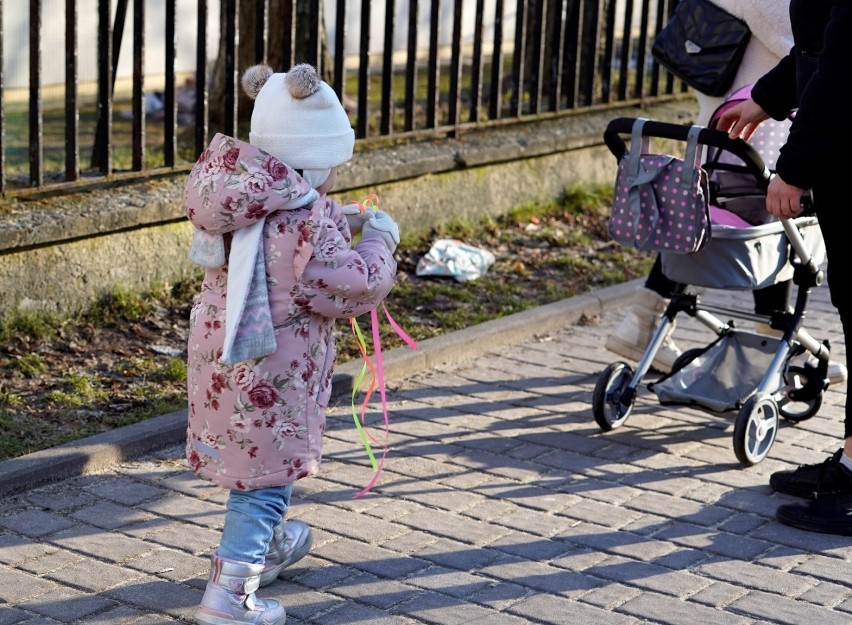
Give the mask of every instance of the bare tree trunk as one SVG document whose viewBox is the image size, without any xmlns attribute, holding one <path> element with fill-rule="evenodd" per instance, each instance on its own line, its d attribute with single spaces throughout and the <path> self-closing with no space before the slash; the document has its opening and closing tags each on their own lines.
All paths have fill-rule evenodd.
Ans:
<svg viewBox="0 0 852 625">
<path fill-rule="evenodd" d="M 315 1 L 297 0 L 270 0 L 265 54 L 259 53 L 256 46 L 256 35 L 258 27 L 255 2 L 240 1 L 238 20 L 238 43 L 234 60 L 240 75 L 247 68 L 257 63 L 265 63 L 278 72 L 287 71 L 292 64 L 302 62 L 312 57 L 307 49 L 309 39 L 308 34 L 311 8 Z M 226 33 L 225 22 L 228 18 L 223 12 L 221 16 L 219 50 L 211 75 L 210 94 L 210 122 L 212 127 L 222 126 L 224 118 L 225 86 L 225 73 L 231 71 L 226 58 Z M 321 13 L 319 23 L 323 73 L 326 80 L 331 83 L 331 63 L 324 18 Z M 241 126 L 247 123 L 252 109 L 251 100 L 238 88 L 238 118 Z M 295 3 L 295 29 L 290 10 Z M 285 49 L 288 39 L 293 50 Z"/>
</svg>

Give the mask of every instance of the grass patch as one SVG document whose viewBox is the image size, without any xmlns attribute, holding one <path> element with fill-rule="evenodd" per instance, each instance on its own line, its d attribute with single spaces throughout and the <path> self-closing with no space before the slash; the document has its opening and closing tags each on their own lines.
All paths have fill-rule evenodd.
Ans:
<svg viewBox="0 0 852 625">
<path fill-rule="evenodd" d="M 103 294 L 87 310 L 63 317 L 26 312 L 8 316 L 0 327 L 6 339 L 0 342 L 0 376 L 6 383 L 0 385 L 0 459 L 15 457 L 137 422 L 185 407 L 186 365 L 183 358 L 151 350 L 152 346 L 162 344 L 183 349 L 190 304 L 200 288 L 201 271 L 196 276 L 175 284 L 159 284 L 147 292 L 134 291 L 127 287 L 118 287 Z"/>
<path fill-rule="evenodd" d="M 53 407 L 78 407 L 95 403 L 106 399 L 108 394 L 99 381 L 86 374 L 72 374 L 63 381 L 62 388 L 48 392 L 47 397 L 48 403 Z"/>
<path fill-rule="evenodd" d="M 19 340 L 34 342 L 48 340 L 54 337 L 60 324 L 60 316 L 46 311 L 39 311 L 19 310 L 4 316 L 0 323 L 0 342 Z"/>
<path fill-rule="evenodd" d="M 13 359 L 9 359 L 6 366 L 12 371 L 17 371 L 28 378 L 32 378 L 47 372 L 49 367 L 44 357 L 36 353 L 27 353 Z"/>
<path fill-rule="evenodd" d="M 126 322 L 138 322 L 151 311 L 151 299 L 128 287 L 120 285 L 101 295 L 83 315 L 86 320 L 96 325 L 113 326 Z M 156 297 L 152 292 L 151 296 Z"/>
<path fill-rule="evenodd" d="M 177 358 L 170 358 L 165 365 L 157 368 L 151 375 L 151 379 L 156 382 L 183 383 L 187 380 L 187 365 L 185 360 Z"/>
</svg>

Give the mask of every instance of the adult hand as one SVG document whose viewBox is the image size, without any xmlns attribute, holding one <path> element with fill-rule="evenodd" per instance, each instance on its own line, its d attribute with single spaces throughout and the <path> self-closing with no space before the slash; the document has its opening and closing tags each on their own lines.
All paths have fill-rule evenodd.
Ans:
<svg viewBox="0 0 852 625">
<path fill-rule="evenodd" d="M 362 211 L 360 206 L 357 204 L 350 204 L 342 207 L 342 211 L 348 223 L 352 236 L 362 231 L 363 226 L 370 217 L 367 213 L 367 211 Z"/>
<path fill-rule="evenodd" d="M 749 99 L 738 104 L 732 107 L 722 114 L 717 124 L 717 129 L 728 132 L 730 139 L 741 138 L 748 141 L 761 123 L 770 117 L 753 99 Z"/>
<path fill-rule="evenodd" d="M 381 211 L 376 211 L 364 225 L 363 228 L 362 236 L 368 238 L 372 237 L 374 238 L 379 237 L 383 239 L 392 254 L 399 243 L 400 239 L 399 227 L 388 214 Z"/>
<path fill-rule="evenodd" d="M 767 190 L 766 203 L 767 212 L 779 218 L 792 218 L 797 216 L 803 211 L 802 200 L 804 190 L 798 187 L 789 184 L 783 181 L 780 176 L 775 175 L 770 182 Z"/>
</svg>

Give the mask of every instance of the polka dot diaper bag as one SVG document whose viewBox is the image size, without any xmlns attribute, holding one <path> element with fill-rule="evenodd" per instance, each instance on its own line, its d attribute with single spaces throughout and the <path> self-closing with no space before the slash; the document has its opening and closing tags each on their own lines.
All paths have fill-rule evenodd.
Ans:
<svg viewBox="0 0 852 625">
<path fill-rule="evenodd" d="M 648 153 L 649 140 L 643 133 L 644 119 L 639 118 L 633 125 L 630 150 L 619 162 L 615 187 L 612 211 L 608 226 L 610 237 L 621 245 L 639 250 L 687 254 L 698 252 L 709 242 L 711 230 L 708 181 L 707 173 L 699 164 L 698 134 L 702 131 L 700 126 L 693 126 L 688 133 L 686 152 L 683 160 L 673 156 Z"/>
</svg>

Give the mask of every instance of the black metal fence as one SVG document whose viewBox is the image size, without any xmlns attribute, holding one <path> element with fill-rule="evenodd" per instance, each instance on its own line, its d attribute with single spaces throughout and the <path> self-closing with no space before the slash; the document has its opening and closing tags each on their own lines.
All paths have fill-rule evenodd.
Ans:
<svg viewBox="0 0 852 625">
<path fill-rule="evenodd" d="M 80 42 L 80 0 L 64 0 L 64 58 L 43 59 L 43 0 L 29 0 L 29 94 L 25 104 L 7 105 L 5 82 L 0 97 L 0 191 L 7 197 L 186 171 L 206 144 L 212 131 L 237 134 L 240 118 L 239 71 L 269 56 L 270 10 L 286 25 L 276 38 L 284 50 L 282 72 L 293 62 L 309 62 L 319 67 L 347 106 L 358 140 L 456 134 L 470 128 L 518 122 L 617 104 L 664 99 L 684 89 L 651 59 L 650 44 L 677 0 L 386 0 L 383 7 L 368 0 L 254 0 L 250 35 L 254 41 L 252 58 L 239 58 L 239 37 L 247 37 L 239 0 L 221 0 L 217 6 L 205 0 L 181 0 L 182 11 L 190 4 L 195 20 L 195 76 L 205 78 L 179 86 L 176 64 L 178 0 L 161 0 L 162 14 L 146 15 L 146 0 L 97 0 L 97 15 L 85 14 L 84 19 L 97 21 L 97 93 L 88 104 L 80 96 L 78 50 L 94 42 Z M 163 29 L 164 86 L 158 94 L 158 116 L 151 118 L 145 83 L 146 32 L 154 25 Z M 51 106 L 43 98 L 43 63 L 64 63 L 64 96 Z M 116 92 L 116 74 L 121 47 L 132 53 L 131 94 Z M 222 118 L 210 129 L 211 92 L 221 99 Z M 207 52 L 212 37 L 219 45 L 218 57 L 209 60 Z M 122 96 L 131 109 L 118 116 L 115 106 Z M 0 0 L 0 40 L 12 36 L 2 28 L 3 4 Z M 296 29 L 298 15 L 308 15 L 307 28 Z M 220 19 L 210 24 L 214 7 Z M 351 5 L 359 6 L 357 13 L 346 13 Z M 304 57 L 296 60 L 297 45 Z"/>
</svg>

